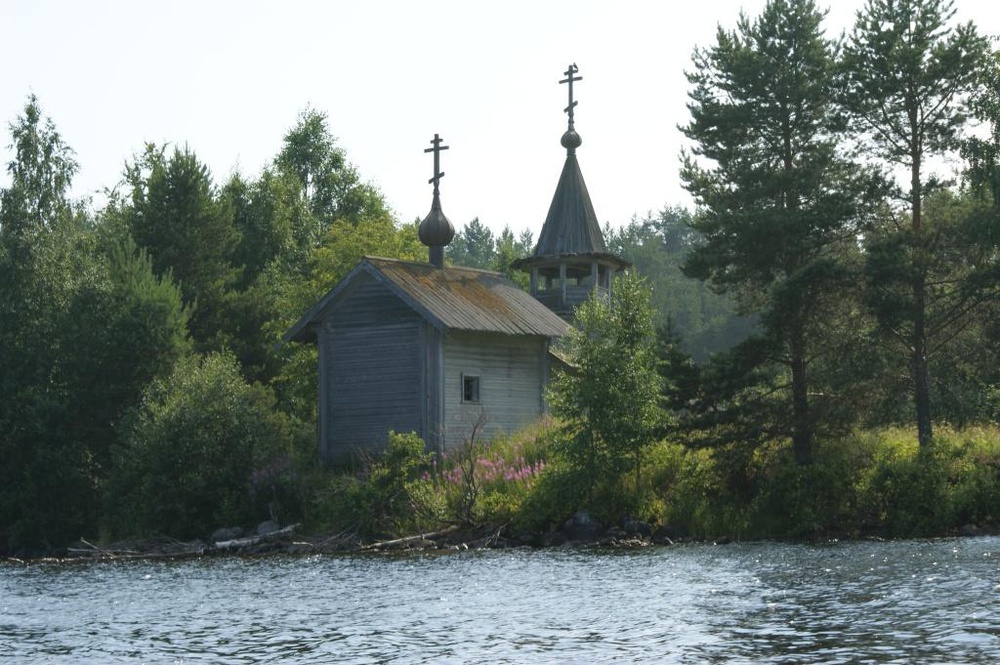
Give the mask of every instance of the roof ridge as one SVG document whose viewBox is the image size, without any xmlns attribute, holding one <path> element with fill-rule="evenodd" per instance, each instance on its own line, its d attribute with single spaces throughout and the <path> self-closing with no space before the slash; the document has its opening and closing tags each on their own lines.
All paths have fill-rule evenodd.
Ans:
<svg viewBox="0 0 1000 665">
<path fill-rule="evenodd" d="M 389 262 L 436 270 L 442 270 L 432 264 L 424 262 L 411 260 L 371 255 L 364 255 L 362 260 Z M 448 265 L 443 269 L 449 271 L 459 271 L 470 272 L 507 277 L 502 272 L 493 270 L 457 265 Z"/>
</svg>

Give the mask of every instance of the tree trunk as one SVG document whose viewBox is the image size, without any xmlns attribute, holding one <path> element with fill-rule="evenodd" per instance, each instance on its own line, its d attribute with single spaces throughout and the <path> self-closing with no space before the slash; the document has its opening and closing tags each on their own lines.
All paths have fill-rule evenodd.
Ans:
<svg viewBox="0 0 1000 665">
<path fill-rule="evenodd" d="M 926 276 L 922 254 L 925 250 L 923 241 L 922 214 L 922 184 L 920 178 L 922 160 L 918 140 L 919 135 L 914 111 L 911 115 L 911 128 L 914 137 L 911 152 L 913 159 L 911 166 L 911 228 L 913 235 L 913 247 L 915 260 L 919 261 L 913 283 L 913 297 L 914 309 L 911 347 L 912 351 L 911 364 L 919 446 L 923 451 L 930 446 L 932 438 L 932 429 L 930 387 L 927 353 L 926 326 Z"/>
<path fill-rule="evenodd" d="M 812 460 L 811 444 L 812 440 L 812 427 L 808 397 L 804 333 L 800 324 L 796 324 L 794 329 L 791 333 L 790 346 L 791 360 L 792 384 L 793 431 L 792 436 L 794 457 L 799 466 L 804 466 L 811 464 Z"/>
<path fill-rule="evenodd" d="M 914 293 L 915 309 L 913 329 L 911 367 L 914 390 L 914 398 L 917 424 L 918 442 L 921 449 L 925 450 L 931 445 L 932 435 L 932 426 L 929 371 L 928 367 L 926 345 L 925 314 L 925 302 L 926 290 L 924 277 L 921 275 L 914 280 Z"/>
</svg>

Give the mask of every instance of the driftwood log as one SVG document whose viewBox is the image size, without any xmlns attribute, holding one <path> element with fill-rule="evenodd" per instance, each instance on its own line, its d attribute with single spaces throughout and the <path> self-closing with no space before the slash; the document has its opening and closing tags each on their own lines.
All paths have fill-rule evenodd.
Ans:
<svg viewBox="0 0 1000 665">
<path fill-rule="evenodd" d="M 200 541 L 186 543 L 170 539 L 156 539 L 168 541 L 157 543 L 131 543 L 125 547 L 108 546 L 101 547 L 83 539 L 79 541 L 85 548 L 67 548 L 67 554 L 71 557 L 104 560 L 139 559 L 176 559 L 200 556 L 208 554 L 233 552 L 265 542 L 282 539 L 295 531 L 300 525 L 295 524 L 264 534 L 217 542 L 213 545 L 207 545 Z"/>
<path fill-rule="evenodd" d="M 259 535 L 216 542 L 213 549 L 224 551 L 256 545 L 260 543 L 281 538 L 294 532 L 301 525 L 297 524 L 293 524 L 283 528 L 263 534 Z"/>
<path fill-rule="evenodd" d="M 459 525 L 453 525 L 443 530 L 400 538 L 372 543 L 365 545 L 360 548 L 363 551 L 398 547 L 412 543 L 441 537 L 459 530 Z"/>
<path fill-rule="evenodd" d="M 443 549 L 442 539 L 448 536 L 461 538 L 463 542 L 450 548 L 459 550 L 507 546 L 511 543 L 502 538 L 503 526 L 485 526 L 472 529 L 455 524 L 436 531 L 363 544 L 356 530 L 351 529 L 321 538 L 305 536 L 292 541 L 291 536 L 301 525 L 294 524 L 269 533 L 208 543 L 200 541 L 183 542 L 161 536 L 148 541 L 131 541 L 101 546 L 83 539 L 77 542 L 85 547 L 70 547 L 66 553 L 72 560 L 179 559 L 220 554 L 249 554 L 279 551 L 293 553 L 348 552 L 379 552 L 388 550 L 409 548 L 424 549 Z"/>
<path fill-rule="evenodd" d="M 138 549 L 134 547 L 117 547 L 113 545 L 102 548 L 84 539 L 80 539 L 80 543 L 86 545 L 88 548 L 67 548 L 67 554 L 72 558 L 81 558 L 103 560 L 145 559 L 176 559 L 200 556 L 206 553 L 206 546 L 199 541 L 187 543 L 171 540 L 168 545 L 161 545 L 161 549 Z"/>
</svg>

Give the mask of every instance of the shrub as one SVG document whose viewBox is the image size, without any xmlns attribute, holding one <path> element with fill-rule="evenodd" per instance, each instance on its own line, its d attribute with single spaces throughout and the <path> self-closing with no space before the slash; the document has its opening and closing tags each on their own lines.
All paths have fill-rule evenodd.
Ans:
<svg viewBox="0 0 1000 665">
<path fill-rule="evenodd" d="M 664 471 L 659 475 L 665 508 L 664 524 L 679 535 L 696 537 L 733 536 L 743 535 L 746 531 L 746 503 L 737 499 L 730 489 L 722 466 L 718 464 L 719 451 L 708 449 L 684 449 L 667 458 L 668 464 Z"/>
<path fill-rule="evenodd" d="M 420 479 L 430 468 L 431 454 L 425 451 L 425 442 L 415 433 L 401 434 L 391 431 L 385 452 L 375 455 L 362 454 L 361 465 L 354 473 L 341 473 L 334 476 L 317 498 L 314 514 L 325 527 L 339 531 L 355 530 L 365 537 L 388 536 L 420 530 L 440 517 L 440 507 L 436 498 L 428 489 L 428 481 Z"/>
<path fill-rule="evenodd" d="M 945 534 L 967 524 L 993 527 L 1000 498 L 1000 433 L 994 428 L 970 428 L 957 431 L 941 425 L 936 430 L 933 445 L 925 450 L 918 449 L 913 431 L 897 428 L 864 433 L 856 437 L 869 451 L 869 465 L 859 476 L 857 485 L 860 519 L 866 531 L 877 531 L 890 537 L 907 537 Z"/>
<path fill-rule="evenodd" d="M 577 507 L 617 517 L 635 511 L 635 495 L 640 493 L 646 454 L 667 418 L 661 407 L 662 380 L 657 371 L 657 360 L 649 289 L 641 278 L 629 273 L 616 282 L 614 307 L 605 299 L 591 297 L 574 311 L 579 328 L 572 329 L 566 340 L 566 350 L 573 365 L 573 371 L 556 372 L 550 387 L 548 398 L 554 413 L 562 418 L 563 433 L 558 446 L 561 459 L 582 473 L 572 475 L 584 483 L 587 499 Z M 626 475 L 633 479 L 632 489 L 626 489 Z"/>
<path fill-rule="evenodd" d="M 856 534 L 856 501 L 854 482 L 859 473 L 856 456 L 849 454 L 851 448 L 843 441 L 816 441 L 813 464 L 806 466 L 797 463 L 787 446 L 766 447 L 758 451 L 759 473 L 757 484 L 760 489 L 751 505 L 749 530 L 757 536 L 788 538 L 807 538 Z"/>
<path fill-rule="evenodd" d="M 1000 503 L 1000 433 L 993 427 L 956 431 L 940 426 L 932 449 L 920 454 L 912 429 L 868 430 L 816 442 L 814 463 L 805 468 L 794 461 L 787 441 L 772 441 L 756 447 L 737 444 L 711 449 L 693 449 L 670 441 L 659 441 L 646 448 L 642 481 L 638 488 L 631 473 L 596 482 L 588 470 L 558 455 L 563 428 L 547 422 L 518 433 L 440 455 L 428 455 L 416 435 L 393 436 L 386 455 L 371 459 L 359 472 L 326 479 L 322 500 L 315 503 L 323 524 L 336 529 L 356 528 L 367 534 L 400 534 L 434 530 L 444 523 L 507 524 L 515 531 L 545 531 L 560 527 L 579 508 L 588 508 L 600 522 L 611 525 L 627 515 L 664 527 L 677 536 L 777 538 L 853 537 L 874 533 L 897 537 L 944 534 L 966 523 L 995 527 Z"/>
<path fill-rule="evenodd" d="M 882 464 L 874 469 L 869 489 L 882 507 L 882 512 L 879 516 L 888 536 L 893 537 L 925 536 L 939 534 L 946 523 L 946 509 L 942 471 L 942 459 L 935 453 L 929 451 L 921 454 L 895 459 L 890 463 Z"/>
<path fill-rule="evenodd" d="M 546 531 L 565 522 L 586 499 L 591 477 L 587 470 L 557 461 L 549 464 L 530 493 L 521 503 L 519 512 L 513 522 L 515 528 L 523 530 Z"/>
<path fill-rule="evenodd" d="M 443 493 L 454 518 L 469 524 L 510 522 L 520 510 L 523 501 L 548 465 L 543 456 L 525 450 L 526 439 L 499 437 L 489 444 L 471 443 L 459 450 L 448 453 L 435 460 L 433 474 L 428 476 Z"/>
<path fill-rule="evenodd" d="M 154 381 L 146 391 L 141 405 L 129 413 L 123 424 L 121 443 L 114 448 L 113 465 L 108 484 L 106 513 L 112 533 L 132 535 L 162 533 L 182 538 L 203 536 L 220 525 L 247 524 L 269 517 L 252 483 L 255 474 L 281 461 L 288 453 L 291 436 L 287 420 L 275 407 L 271 391 L 257 384 L 246 384 L 232 355 L 213 354 L 200 359 L 192 357 L 180 362 L 168 379 Z"/>
<path fill-rule="evenodd" d="M 959 434 L 939 433 L 939 437 L 953 439 L 955 445 L 961 452 L 960 463 L 954 473 L 953 505 L 954 523 L 959 527 L 968 524 L 995 528 L 1000 518 L 1000 438 L 997 431 L 980 427 L 967 429 Z"/>
</svg>

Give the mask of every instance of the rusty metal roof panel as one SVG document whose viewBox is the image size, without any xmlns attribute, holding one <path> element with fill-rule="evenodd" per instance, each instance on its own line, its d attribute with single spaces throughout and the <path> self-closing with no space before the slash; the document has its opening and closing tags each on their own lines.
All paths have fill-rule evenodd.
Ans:
<svg viewBox="0 0 1000 665">
<path fill-rule="evenodd" d="M 404 302 L 442 331 L 456 330 L 550 337 L 559 337 L 568 333 L 569 327 L 565 321 L 500 273 L 457 267 L 439 268 L 429 264 L 366 256 L 355 268 L 289 329 L 284 336 L 285 341 L 307 341 L 314 338 L 317 325 L 352 291 L 351 286 L 363 274 L 382 282 Z"/>
<path fill-rule="evenodd" d="M 553 337 L 565 335 L 568 331 L 568 324 L 557 315 L 501 274 L 468 268 L 450 267 L 442 269 L 426 264 L 371 257 L 366 257 L 366 261 L 396 289 L 397 293 L 439 327 L 447 329 L 508 334 Z"/>
</svg>

